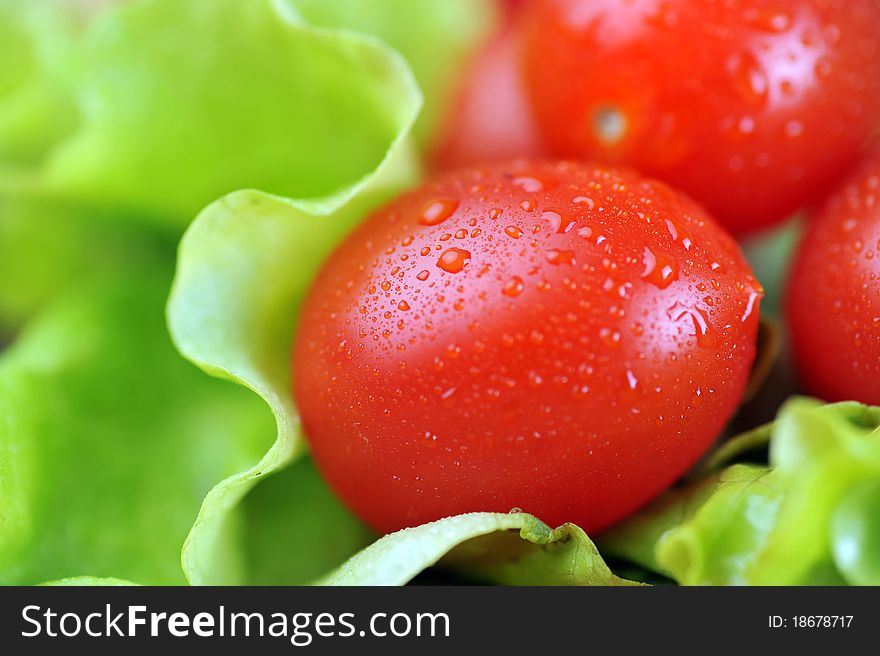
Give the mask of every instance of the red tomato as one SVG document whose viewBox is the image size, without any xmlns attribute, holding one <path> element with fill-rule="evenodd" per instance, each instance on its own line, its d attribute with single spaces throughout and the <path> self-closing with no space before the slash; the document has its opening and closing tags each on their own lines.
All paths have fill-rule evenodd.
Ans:
<svg viewBox="0 0 880 656">
<path fill-rule="evenodd" d="M 695 204 L 666 186 L 629 173 L 583 164 L 522 161 L 447 173 L 374 213 L 326 262 L 305 302 L 295 344 L 295 398 L 317 462 L 332 486 L 358 515 L 381 532 L 470 511 L 507 511 L 516 506 L 555 525 L 569 520 L 596 532 L 631 512 L 677 479 L 708 447 L 739 403 L 754 355 L 760 289 L 735 242 Z"/>
<path fill-rule="evenodd" d="M 796 364 L 809 391 L 829 401 L 856 400 L 875 405 L 880 404 L 880 147 L 878 147 L 824 204 L 815 216 L 798 248 L 788 282 L 787 315 Z"/>
<path fill-rule="evenodd" d="M 535 0 L 527 17 L 526 80 L 540 128 L 554 153 L 624 163 L 673 184 L 704 204 L 728 228 L 739 234 L 771 224 L 828 191 L 842 168 L 850 163 L 878 123 L 880 112 L 880 3 L 876 0 Z"/>
<path fill-rule="evenodd" d="M 495 161 L 508 158 L 541 155 L 544 150 L 540 140 L 531 107 L 526 97 L 520 62 L 521 38 L 516 24 L 508 23 L 478 54 L 459 91 L 438 146 L 432 156 L 434 166 L 440 169 L 453 168 L 466 164 Z"/>
</svg>

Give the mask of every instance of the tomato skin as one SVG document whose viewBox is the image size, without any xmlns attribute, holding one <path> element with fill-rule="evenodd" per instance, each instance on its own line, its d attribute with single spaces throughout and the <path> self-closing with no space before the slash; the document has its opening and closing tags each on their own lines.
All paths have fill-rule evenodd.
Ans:
<svg viewBox="0 0 880 656">
<path fill-rule="evenodd" d="M 709 209 L 733 233 L 746 233 L 769 225 L 825 194 L 876 128 L 880 114 L 880 3 L 872 0 L 535 0 L 527 17 L 526 78 L 538 123 L 552 153 L 627 164 L 682 189 Z"/>
<path fill-rule="evenodd" d="M 666 186 L 631 173 L 568 162 L 519 161 L 449 172 L 378 210 L 344 242 L 323 267 L 304 304 L 294 348 L 294 395 L 317 463 L 336 492 L 365 521 L 382 533 L 468 511 L 507 511 L 516 506 L 554 525 L 570 520 L 595 532 L 622 518 L 675 481 L 710 445 L 740 401 L 754 355 L 760 289 L 735 242 L 691 201 Z"/>
<path fill-rule="evenodd" d="M 432 166 L 439 170 L 518 157 L 541 156 L 546 150 L 539 135 L 533 112 L 527 97 L 520 63 L 521 39 L 519 24 L 511 17 L 480 51 L 466 73 L 438 141 L 431 155 Z"/>
<path fill-rule="evenodd" d="M 856 400 L 875 405 L 880 404 L 880 263 L 880 147 L 876 147 L 859 165 L 815 213 L 797 249 L 788 280 L 787 295 L 787 318 L 796 365 L 807 390 L 828 401 Z"/>
</svg>

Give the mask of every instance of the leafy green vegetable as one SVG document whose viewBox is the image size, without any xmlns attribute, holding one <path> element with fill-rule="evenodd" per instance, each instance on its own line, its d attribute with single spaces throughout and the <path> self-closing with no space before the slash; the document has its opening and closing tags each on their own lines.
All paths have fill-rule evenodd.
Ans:
<svg viewBox="0 0 880 656">
<path fill-rule="evenodd" d="M 375 540 L 375 535 L 349 512 L 329 489 L 310 459 L 306 457 L 260 482 L 241 502 L 242 538 L 248 583 L 254 585 L 302 585 L 311 583 Z"/>
<path fill-rule="evenodd" d="M 353 557 L 319 582 L 325 585 L 402 585 L 426 568 L 440 562 L 473 571 L 477 575 L 508 585 L 639 585 L 615 576 L 609 569 L 590 540 L 578 527 L 568 524 L 552 530 L 533 516 L 522 513 L 470 513 L 447 518 L 387 535 Z"/>
<path fill-rule="evenodd" d="M 36 164 L 54 144 L 68 134 L 75 127 L 77 116 L 73 100 L 64 78 L 70 71 L 78 15 L 73 5 L 52 0 L 29 2 L 25 0 L 0 0 L 0 183 L 6 169 Z"/>
<path fill-rule="evenodd" d="M 136 262 L 169 268 L 174 241 L 143 227 L 117 221 L 115 215 L 60 202 L 19 197 L 0 198 L 0 260 L 3 264 L 3 276 L 0 280 L 0 329 L 17 327 L 38 310 L 86 281 L 112 277 L 119 270 Z"/>
<path fill-rule="evenodd" d="M 809 399 L 794 399 L 784 405 L 774 423 L 736 439 L 715 456 L 716 467 L 769 438 L 770 466 L 736 464 L 689 487 L 668 493 L 646 510 L 605 535 L 600 545 L 609 553 L 671 576 L 682 584 L 756 584 L 760 585 L 859 584 L 880 582 L 878 575 L 877 481 L 880 477 L 880 409 L 853 403 L 825 405 Z"/>
<path fill-rule="evenodd" d="M 131 586 L 138 585 L 124 580 L 111 578 L 83 577 L 70 577 L 72 578 L 61 579 L 45 583 L 46 586 L 102 586 L 113 587 Z"/>
<path fill-rule="evenodd" d="M 259 462 L 218 484 L 207 496 L 183 551 L 184 571 L 192 583 L 218 583 L 226 580 L 228 569 L 213 553 L 218 535 L 222 534 L 230 511 L 259 480 L 289 464 L 303 450 L 297 416 L 291 402 L 289 361 L 295 311 L 318 267 L 333 245 L 372 207 L 413 181 L 413 169 L 404 140 L 398 140 L 390 146 L 389 156 L 377 172 L 334 197 L 316 201 L 292 201 L 253 191 L 236 192 L 216 202 L 201 213 L 181 242 L 178 268 L 168 308 L 169 329 L 180 352 L 207 372 L 243 384 L 261 396 L 273 411 L 277 425 L 277 438 Z M 401 135 L 405 135 L 418 107 L 417 95 L 399 99 L 410 106 L 409 120 L 401 126 Z"/>
<path fill-rule="evenodd" d="M 0 515 L 3 519 L 0 541 L 0 584 L 27 584 L 85 574 L 100 577 L 119 577 L 142 583 L 173 584 L 185 582 L 180 569 L 180 546 L 202 499 L 213 482 L 255 461 L 266 447 L 269 417 L 263 406 L 244 390 L 206 377 L 178 357 L 170 343 L 161 317 L 168 282 L 165 274 L 148 268 L 117 272 L 117 279 L 79 290 L 38 318 L 0 358 Z M 231 559 L 225 565 L 234 572 L 238 563 Z"/>
<path fill-rule="evenodd" d="M 463 68 L 476 46 L 486 38 L 497 17 L 493 16 L 496 3 L 489 0 L 349 0 L 286 0 L 309 24 L 348 29 L 375 35 L 402 54 L 407 59 L 425 96 L 424 108 L 415 127 L 416 136 L 424 142 L 435 131 L 443 113 L 447 108 Z"/>
<path fill-rule="evenodd" d="M 77 133 L 53 152 L 47 168 L 47 184 L 56 192 L 93 202 L 111 203 L 132 213 L 147 214 L 180 227 L 215 197 L 240 188 L 252 187 L 293 197 L 324 197 L 375 169 L 412 111 L 412 104 L 388 100 L 419 95 L 404 59 L 374 39 L 351 32 L 315 29 L 302 22 L 278 0 L 155 0 L 121 5 L 96 20 L 85 44 L 84 75 L 79 92 L 84 120 Z"/>
</svg>

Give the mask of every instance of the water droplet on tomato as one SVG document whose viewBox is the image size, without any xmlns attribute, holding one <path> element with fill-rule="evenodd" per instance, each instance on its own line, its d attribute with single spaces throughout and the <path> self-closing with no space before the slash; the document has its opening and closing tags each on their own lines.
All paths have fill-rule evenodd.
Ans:
<svg viewBox="0 0 880 656">
<path fill-rule="evenodd" d="M 752 53 L 746 51 L 732 55 L 727 62 L 727 70 L 734 88 L 743 100 L 747 102 L 750 107 L 761 108 L 766 104 L 769 84 L 766 73 L 763 68 Z"/>
<path fill-rule="evenodd" d="M 630 390 L 635 390 L 638 385 L 638 380 L 634 374 L 631 370 L 627 369 L 626 374 L 627 384 Z"/>
<path fill-rule="evenodd" d="M 541 179 L 530 176 L 517 176 L 512 179 L 512 183 L 520 187 L 525 191 L 531 193 L 535 193 L 544 190 L 544 185 Z"/>
<path fill-rule="evenodd" d="M 424 205 L 419 220 L 420 223 L 427 226 L 436 226 L 448 219 L 455 212 L 459 205 L 459 200 L 452 198 L 445 197 L 433 199 Z"/>
<path fill-rule="evenodd" d="M 524 281 L 518 276 L 513 276 L 503 285 L 502 291 L 506 296 L 515 297 L 519 295 L 524 289 Z"/>
<path fill-rule="evenodd" d="M 542 214 L 542 218 L 550 223 L 551 228 L 554 232 L 559 233 L 567 232 L 573 228 L 575 223 L 561 211 L 554 209 L 547 209 Z"/>
<path fill-rule="evenodd" d="M 449 248 L 443 252 L 437 262 L 437 266 L 448 273 L 457 273 L 463 270 L 466 264 L 470 261 L 471 255 L 469 251 L 457 248 Z"/>
<path fill-rule="evenodd" d="M 802 135 L 804 130 L 804 127 L 802 122 L 798 120 L 791 120 L 786 123 L 785 128 L 785 133 L 788 138 L 796 138 Z"/>
<path fill-rule="evenodd" d="M 519 239 L 522 235 L 522 231 L 519 227 L 515 226 L 507 226 L 504 230 L 507 235 L 514 239 Z"/>
<path fill-rule="evenodd" d="M 656 253 L 645 246 L 643 253 L 642 262 L 644 266 L 641 276 L 642 279 L 652 284 L 660 289 L 665 289 L 673 282 L 678 279 L 678 266 L 676 260 L 663 253 Z"/>
<path fill-rule="evenodd" d="M 429 278 L 430 274 L 428 270 L 422 270 L 416 276 L 418 280 L 423 281 L 427 280 Z"/>
<path fill-rule="evenodd" d="M 741 322 L 746 322 L 749 317 L 750 317 L 754 310 L 755 303 L 762 298 L 763 294 L 757 291 L 752 291 L 749 295 L 745 310 L 741 318 Z"/>
<path fill-rule="evenodd" d="M 705 312 L 699 308 L 689 308 L 677 302 L 667 310 L 667 316 L 674 321 L 678 321 L 684 318 L 689 318 L 693 325 L 695 331 L 694 335 L 699 346 L 711 347 L 714 343 L 714 337 L 712 332 L 711 325 Z"/>
<path fill-rule="evenodd" d="M 402 311 L 406 311 L 410 310 L 410 305 L 405 300 L 401 300 L 397 305 L 398 309 Z"/>
<path fill-rule="evenodd" d="M 572 264 L 575 259 L 575 253 L 571 250 L 550 249 L 546 253 L 547 260 L 550 264 L 555 265 Z"/>
</svg>

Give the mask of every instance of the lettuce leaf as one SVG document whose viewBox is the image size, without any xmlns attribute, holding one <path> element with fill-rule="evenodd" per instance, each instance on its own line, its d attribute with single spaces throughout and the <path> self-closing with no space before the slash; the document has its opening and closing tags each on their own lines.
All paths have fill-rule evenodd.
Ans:
<svg viewBox="0 0 880 656">
<path fill-rule="evenodd" d="M 221 195 L 247 187 L 294 198 L 316 198 L 330 195 L 377 167 L 407 110 L 386 99 L 414 92 L 413 69 L 429 100 L 429 112 L 420 120 L 419 135 L 427 138 L 461 65 L 491 24 L 491 4 L 466 0 L 377 0 L 367 3 L 344 0 L 148 0 L 136 3 L 108 2 L 102 10 L 90 10 L 76 2 L 0 0 L 0 69 L 0 188 L 114 207 L 125 216 L 147 219 L 179 231 L 204 206 Z M 3 159 L 32 165 L 3 171 Z"/>
<path fill-rule="evenodd" d="M 447 518 L 387 535 L 357 554 L 319 582 L 324 585 L 403 585 L 426 568 L 439 562 L 472 572 L 476 576 L 498 583 L 512 585 L 640 585 L 616 576 L 610 571 L 593 544 L 580 528 L 570 523 L 553 530 L 533 516 L 523 513 L 470 513 Z"/>
<path fill-rule="evenodd" d="M 74 100 L 66 83 L 73 65 L 73 45 L 77 38 L 78 20 L 83 18 L 75 4 L 49 0 L 30 2 L 26 0 L 0 0 L 0 183 L 14 170 L 36 165 L 50 148 L 73 130 L 78 119 Z"/>
<path fill-rule="evenodd" d="M 318 267 L 333 245 L 372 207 L 412 181 L 412 166 L 407 163 L 405 142 L 392 145 L 391 155 L 376 175 L 357 184 L 356 198 L 337 197 L 320 203 L 292 201 L 253 191 L 237 192 L 221 199 L 202 212 L 182 240 L 176 276 L 168 307 L 168 327 L 180 352 L 207 372 L 245 385 L 263 398 L 276 416 L 277 438 L 257 464 L 218 484 L 207 497 L 183 551 L 184 570 L 192 583 L 217 583 L 225 580 L 226 571 L 212 555 L 216 535 L 222 532 L 229 512 L 258 481 L 288 464 L 304 450 L 290 391 L 290 349 L 295 311 Z"/>
<path fill-rule="evenodd" d="M 406 58 L 425 97 L 424 107 L 415 127 L 415 135 L 422 142 L 428 139 L 436 130 L 449 104 L 463 70 L 474 51 L 488 36 L 498 19 L 494 0 L 350 0 L 287 0 L 299 15 L 312 25 L 343 28 L 375 35 L 402 54 Z"/>
<path fill-rule="evenodd" d="M 83 74 L 78 91 L 83 117 L 78 132 L 54 150 L 47 164 L 46 183 L 52 192 L 94 203 L 110 203 L 133 214 L 144 214 L 180 227 L 212 199 L 236 189 L 251 187 L 293 197 L 319 197 L 329 195 L 377 167 L 412 107 L 387 100 L 419 93 L 403 59 L 373 38 L 352 32 L 316 29 L 304 23 L 279 0 L 153 0 L 148 2 L 124 3 L 98 17 L 84 41 Z"/>
<path fill-rule="evenodd" d="M 138 268 L 117 272 L 116 279 L 79 289 L 38 317 L 0 358 L 0 515 L 3 519 L 0 537 L 0 584 L 28 584 L 76 576 L 117 577 L 148 584 L 184 584 L 180 565 L 180 547 L 204 496 L 214 481 L 254 461 L 265 447 L 271 419 L 263 406 L 245 390 L 208 378 L 179 358 L 170 343 L 161 317 L 169 280 L 161 268 Z M 231 558 L 225 565 L 233 571 L 240 565 Z"/>
<path fill-rule="evenodd" d="M 880 557 L 877 548 L 879 526 L 877 482 L 880 478 L 880 409 L 851 402 L 825 405 L 811 399 L 796 398 L 783 405 L 775 422 L 737 438 L 718 453 L 713 464 L 717 466 L 751 450 L 755 445 L 769 439 L 769 466 L 734 464 L 682 490 L 672 491 L 633 518 L 607 533 L 600 543 L 605 553 L 628 559 L 685 584 L 716 585 L 746 584 L 760 585 L 880 584 Z"/>
</svg>

